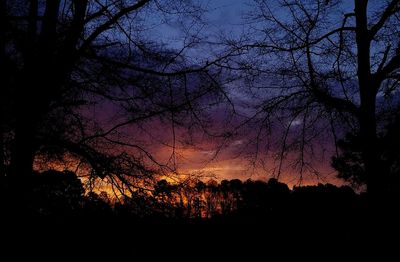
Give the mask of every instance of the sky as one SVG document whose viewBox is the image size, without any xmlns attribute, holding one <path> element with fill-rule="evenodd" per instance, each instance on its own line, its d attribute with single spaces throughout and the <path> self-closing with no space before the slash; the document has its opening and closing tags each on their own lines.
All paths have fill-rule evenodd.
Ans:
<svg viewBox="0 0 400 262">
<path fill-rule="evenodd" d="M 249 0 L 213 0 L 196 0 L 204 10 L 206 10 L 202 18 L 205 22 L 191 28 L 192 33 L 199 33 L 204 40 L 211 41 L 217 41 L 216 37 L 222 32 L 225 34 L 235 36 L 239 35 L 242 31 L 243 27 L 241 21 L 242 18 L 251 8 Z M 165 17 L 161 15 L 157 15 L 149 19 L 156 25 L 152 27 L 153 35 L 157 40 L 161 40 L 167 47 L 178 50 L 182 47 L 186 36 L 182 29 L 182 25 L 177 21 L 176 16 L 169 17 Z M 191 53 L 190 56 L 196 56 L 202 58 L 206 58 L 210 56 L 203 50 L 196 53 Z M 186 26 L 191 26 L 190 21 Z M 178 20 L 184 20 L 184 18 L 178 18 Z"/>
</svg>

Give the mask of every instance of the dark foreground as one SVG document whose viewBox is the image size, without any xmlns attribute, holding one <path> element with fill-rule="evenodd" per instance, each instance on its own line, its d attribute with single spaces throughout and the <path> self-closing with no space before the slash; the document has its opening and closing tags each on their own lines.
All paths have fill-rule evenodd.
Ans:
<svg viewBox="0 0 400 262">
<path fill-rule="evenodd" d="M 365 210 L 357 213 L 334 214 L 327 212 L 288 213 L 276 215 L 254 214 L 237 214 L 205 220 L 179 220 L 157 219 L 140 220 L 129 217 L 28 217 L 3 222 L 6 242 L 2 247 L 6 252 L 16 248 L 22 252 L 13 252 L 14 259 L 26 257 L 24 250 L 29 250 L 29 256 L 47 257 L 58 259 L 69 257 L 105 258 L 109 256 L 113 258 L 124 257 L 143 262 L 143 256 L 149 261 L 160 257 L 164 260 L 174 259 L 192 261 L 214 259 L 235 259 L 239 256 L 249 261 L 263 260 L 271 256 L 286 259 L 293 257 L 298 258 L 316 258 L 326 261 L 334 258 L 346 260 L 351 256 L 358 259 L 372 255 L 378 255 L 379 261 L 390 261 L 397 252 L 399 243 L 399 215 L 392 212 L 374 213 Z M 322 253 L 326 258 L 319 257 Z"/>
<path fill-rule="evenodd" d="M 316 257 L 320 261 L 332 260 L 336 256 L 336 261 L 349 260 L 349 254 L 353 254 L 358 262 L 362 256 L 378 255 L 376 261 L 392 261 L 399 248 L 400 220 L 397 192 L 372 202 L 368 195 L 355 193 L 347 187 L 338 188 L 331 185 L 321 185 L 295 188 L 291 191 L 283 184 L 271 179 L 268 183 L 250 182 L 240 183 L 233 181 L 217 186 L 205 186 L 200 183 L 196 184 L 193 199 L 209 199 L 209 202 L 194 201 L 186 203 L 186 209 L 182 209 L 182 205 L 170 201 L 172 194 L 168 185 L 161 184 L 151 198 L 143 199 L 136 198 L 126 199 L 124 203 L 111 205 L 96 195 L 85 195 L 78 179 L 74 188 L 72 183 L 62 183 L 51 176 L 53 183 L 40 181 L 28 197 L 22 198 L 13 191 L 2 190 L 1 236 L 4 241 L 0 246 L 1 255 L 8 258 L 7 253 L 11 253 L 12 261 L 17 261 L 29 255 L 31 258 L 49 256 L 54 261 L 65 260 L 69 255 L 73 261 L 85 259 L 81 256 L 89 256 L 90 262 L 96 257 L 112 256 L 112 261 L 120 256 L 127 257 L 131 260 L 145 261 L 160 257 L 164 260 L 182 259 L 189 261 L 220 259 L 224 261 L 244 256 L 246 261 L 257 261 L 274 256 L 279 261 L 292 257 Z M 221 206 L 213 215 L 206 218 L 200 214 L 207 214 L 209 203 L 217 203 Z M 145 203 L 139 209 L 137 203 Z"/>
</svg>

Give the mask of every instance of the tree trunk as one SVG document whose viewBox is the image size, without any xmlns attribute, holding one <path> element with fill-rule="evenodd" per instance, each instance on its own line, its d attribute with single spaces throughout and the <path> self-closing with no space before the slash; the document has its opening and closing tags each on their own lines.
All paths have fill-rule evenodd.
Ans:
<svg viewBox="0 0 400 262">
<path fill-rule="evenodd" d="M 24 179 L 32 174 L 33 170 L 33 166 L 35 149 L 35 136 L 34 131 L 35 129 L 32 121 L 27 119 L 26 117 L 21 116 L 17 118 L 15 130 L 15 136 L 13 142 L 11 156 L 11 175 L 18 180 Z"/>
<path fill-rule="evenodd" d="M 5 166 L 4 151 L 5 147 L 4 142 L 4 135 L 3 124 L 4 120 L 3 115 L 3 108 L 0 108 L 1 112 L 0 113 L 0 182 L 2 181 L 4 180 L 2 180 L 5 175 Z"/>
<path fill-rule="evenodd" d="M 377 91 L 379 87 L 372 77 L 371 72 L 370 52 L 371 40 L 370 33 L 368 29 L 367 12 L 368 0 L 355 0 L 356 28 L 357 56 L 358 71 L 357 72 L 360 95 L 360 102 L 359 123 L 360 133 L 362 144 L 362 155 L 366 176 L 368 194 L 373 198 L 377 197 L 381 194 L 383 189 L 382 184 L 383 179 L 380 175 L 380 157 L 377 149 L 377 145 L 376 102 Z"/>
<path fill-rule="evenodd" d="M 10 170 L 8 178 L 9 188 L 9 192 L 8 201 L 10 205 L 10 213 L 18 217 L 28 215 L 30 211 L 32 190 L 32 183 L 33 164 L 35 149 L 35 144 L 34 140 L 35 136 L 32 114 L 29 113 L 30 108 L 26 106 L 19 109 L 20 112 L 16 112 L 16 119 L 14 131 L 14 138 L 11 147 L 11 157 Z M 18 105 L 23 106 L 19 100 Z"/>
<path fill-rule="evenodd" d="M 53 85 L 56 69 L 54 63 L 54 51 L 56 40 L 56 28 L 58 16 L 60 0 L 47 1 L 46 4 L 41 27 L 41 32 L 37 35 L 37 26 L 38 0 L 30 1 L 27 36 L 27 42 L 25 47 L 24 63 L 24 67 L 15 87 L 18 97 L 15 102 L 15 136 L 13 142 L 11 156 L 11 177 L 19 183 L 25 184 L 25 179 L 33 173 L 33 167 L 34 157 L 36 150 L 36 132 L 37 124 L 41 119 L 51 101 L 48 97 L 52 95 L 52 90 L 57 88 Z"/>
<path fill-rule="evenodd" d="M 367 191 L 369 195 L 374 198 L 378 197 L 382 194 L 384 189 L 383 186 L 384 179 L 381 168 L 377 137 L 376 128 L 375 103 L 375 97 L 368 99 L 364 98 L 361 106 L 359 123 L 360 121 L 360 133 L 362 144 L 362 156 L 365 170 L 367 186 Z"/>
<path fill-rule="evenodd" d="M 8 202 L 10 206 L 10 215 L 20 217 L 29 214 L 32 189 L 31 180 L 32 182 L 33 165 L 35 149 L 35 144 L 34 139 L 35 137 L 33 121 L 29 119 L 30 114 L 21 112 L 16 114 L 16 120 L 14 132 L 14 138 L 11 147 L 11 157 L 10 170 L 8 178 Z M 18 110 L 22 111 L 29 111 L 29 108 L 25 107 Z"/>
<path fill-rule="evenodd" d="M 6 14 L 6 0 L 0 0 L 0 57 L 0 73 L 1 75 L 0 80 L 3 85 L 8 85 L 4 75 L 5 69 L 5 36 L 6 18 L 5 20 Z M 3 100 L 5 87 L 3 86 L 0 90 L 0 129 L 0 182 L 5 174 L 4 151 L 4 129 L 3 127 L 5 123 L 4 114 L 4 102 Z"/>
</svg>

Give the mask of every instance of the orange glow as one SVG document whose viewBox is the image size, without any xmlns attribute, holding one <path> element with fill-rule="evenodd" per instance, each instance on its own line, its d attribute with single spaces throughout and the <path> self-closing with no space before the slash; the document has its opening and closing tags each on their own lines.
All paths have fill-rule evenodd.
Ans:
<svg viewBox="0 0 400 262">
<path fill-rule="evenodd" d="M 244 181 L 248 179 L 265 181 L 274 176 L 273 167 L 274 161 L 271 161 L 267 167 L 263 166 L 251 165 L 248 160 L 243 157 L 232 158 L 229 148 L 218 153 L 209 146 L 205 146 L 201 149 L 189 147 L 176 147 L 174 151 L 171 147 L 163 146 L 158 148 L 157 147 L 155 152 L 151 152 L 157 161 L 172 168 L 172 171 L 164 170 L 156 179 L 166 179 L 170 183 L 175 183 L 180 182 L 190 177 L 196 177 L 205 181 L 211 179 L 219 181 L 223 180 L 240 179 Z M 41 171 L 51 169 L 59 171 L 69 170 L 76 173 L 84 185 L 88 187 L 90 171 L 90 167 L 82 163 L 75 157 L 71 155 L 67 155 L 61 160 L 50 160 L 39 157 L 35 158 L 35 170 Z M 314 185 L 318 183 L 331 183 L 337 185 L 343 185 L 342 181 L 335 179 L 335 175 L 333 170 L 326 164 L 322 167 L 323 173 L 328 175 L 318 177 L 307 174 L 302 177 L 301 185 Z M 114 191 L 108 178 L 102 179 L 98 178 L 94 182 L 92 189 L 97 193 L 104 191 L 111 195 L 123 195 L 115 189 Z M 299 172 L 291 170 L 284 170 L 279 177 L 281 182 L 285 183 L 291 188 L 299 184 L 300 180 Z M 231 148 L 237 146 L 240 141 L 235 141 L 231 144 Z"/>
</svg>

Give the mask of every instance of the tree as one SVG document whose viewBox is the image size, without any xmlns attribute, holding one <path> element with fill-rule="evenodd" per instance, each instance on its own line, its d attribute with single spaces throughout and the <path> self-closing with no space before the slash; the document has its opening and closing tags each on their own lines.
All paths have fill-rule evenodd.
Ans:
<svg viewBox="0 0 400 262">
<path fill-rule="evenodd" d="M 84 189 L 82 184 L 75 174 L 69 171 L 60 172 L 51 170 L 33 175 L 27 179 L 32 179 L 33 190 L 32 211 L 37 212 L 42 215 L 49 215 L 53 214 L 66 215 L 76 215 L 82 209 Z M 10 194 L 19 194 L 14 192 Z"/>
<path fill-rule="evenodd" d="M 376 149 L 382 165 L 381 174 L 387 175 L 382 183 L 386 192 L 389 193 L 398 193 L 400 177 L 399 168 L 400 153 L 399 149 L 400 143 L 398 136 L 400 125 L 398 113 L 394 113 L 393 118 L 385 128 L 385 132 L 378 135 L 378 146 Z M 366 182 L 365 172 L 362 157 L 362 142 L 359 135 L 347 134 L 346 137 L 338 142 L 338 146 L 342 153 L 338 156 L 333 158 L 332 164 L 335 169 L 338 170 L 338 176 L 346 181 L 350 182 L 353 187 L 358 188 L 363 187 Z"/>
<path fill-rule="evenodd" d="M 11 1 L 1 0 L 1 37 L 0 45 L 1 65 L 2 97 L 8 104 L 2 104 L 0 121 L 1 127 L 0 173 L 6 173 L 12 187 L 25 188 L 27 179 L 32 173 L 34 164 L 38 159 L 48 163 L 55 159 L 74 160 L 77 167 L 82 166 L 91 174 L 101 178 L 107 177 L 122 195 L 135 193 L 138 186 L 137 180 L 151 180 L 156 168 L 172 170 L 171 163 L 162 164 L 137 140 L 152 129 L 144 126 L 148 122 L 159 121 L 173 130 L 173 143 L 166 143 L 172 148 L 176 147 L 175 130 L 191 121 L 190 128 L 205 128 L 203 113 L 205 108 L 219 99 L 216 91 L 219 87 L 213 78 L 215 74 L 208 70 L 212 63 L 193 64 L 185 58 L 186 50 L 196 45 L 199 35 L 195 33 L 188 33 L 181 50 L 173 50 L 143 34 L 149 29 L 143 21 L 149 13 L 156 12 L 165 20 L 174 17 L 184 23 L 182 17 L 196 29 L 194 21 L 199 21 L 203 8 L 188 1 L 169 1 L 145 0 L 132 1 L 72 0 L 29 0 Z M 89 114 L 97 109 L 111 113 L 112 123 L 105 121 L 106 114 Z M 6 112 L 11 116 L 5 119 Z M 206 96 L 208 103 L 203 103 Z"/>
<path fill-rule="evenodd" d="M 254 94 L 262 96 L 251 119 L 258 119 L 261 124 L 277 130 L 283 134 L 282 151 L 278 156 L 282 159 L 286 154 L 282 152 L 291 148 L 299 152 L 299 161 L 301 168 L 310 166 L 304 154 L 308 152 L 315 155 L 314 149 L 306 149 L 313 145 L 312 141 L 321 132 L 332 131 L 335 141 L 348 131 L 360 137 L 362 164 L 365 171 L 367 190 L 370 195 L 378 196 L 382 194 L 386 177 L 383 171 L 381 158 L 378 154 L 378 132 L 384 132 L 385 119 L 380 117 L 398 108 L 398 86 L 400 62 L 400 45 L 397 37 L 399 22 L 400 0 L 374 2 L 366 0 L 345 1 L 335 0 L 330 1 L 320 0 L 313 1 L 283 0 L 277 3 L 263 0 L 255 0 L 255 10 L 248 15 L 248 21 L 251 26 L 248 36 L 244 36 L 239 40 L 228 42 L 230 49 L 242 54 L 240 59 L 232 58 L 225 66 L 238 72 L 245 72 L 247 82 L 251 84 Z M 271 124 L 273 117 L 279 120 L 283 127 Z M 298 139 L 289 146 L 288 142 L 297 134 Z"/>
<path fill-rule="evenodd" d="M 3 132 L 5 120 L 4 119 L 5 115 L 4 114 L 5 109 L 4 106 L 4 101 L 3 96 L 4 98 L 3 89 L 0 94 L 1 98 L 0 119 L 0 174 L 1 180 L 5 174 L 4 152 L 4 148 L 3 144 L 4 142 L 4 136 L 3 138 L 4 130 Z M 1 18 L 0 24 L 1 22 L 0 31 L 0 69 L 2 72 L 5 68 L 5 63 L 4 65 L 5 57 L 5 36 L 4 32 L 5 32 L 4 28 L 5 22 L 6 10 L 5 1 L 1 1 L 0 6 L 0 20 Z"/>
</svg>

